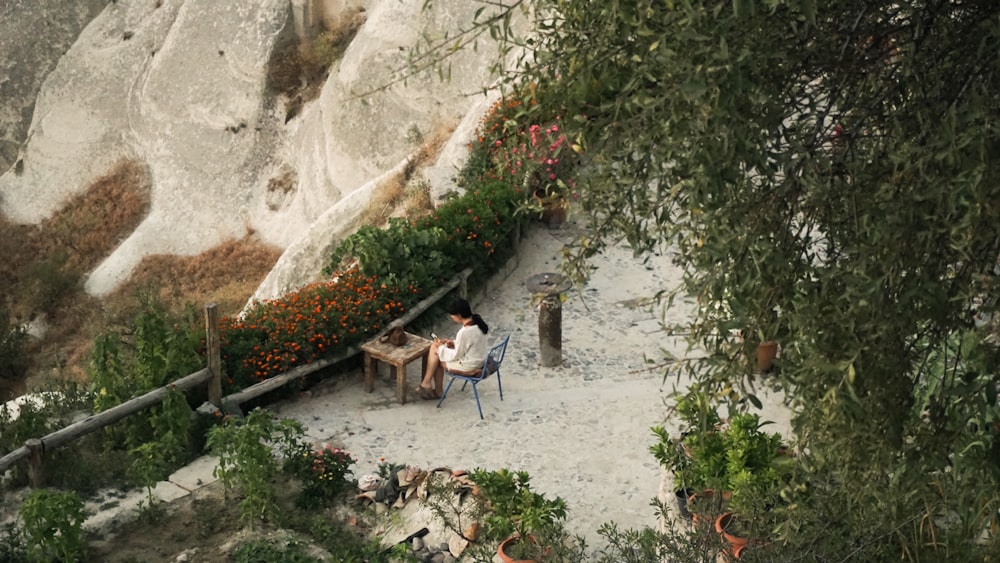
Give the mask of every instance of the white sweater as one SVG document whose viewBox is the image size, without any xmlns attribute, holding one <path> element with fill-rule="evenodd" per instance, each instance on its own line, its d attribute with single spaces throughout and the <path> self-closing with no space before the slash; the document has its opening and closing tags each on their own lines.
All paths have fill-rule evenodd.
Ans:
<svg viewBox="0 0 1000 563">
<path fill-rule="evenodd" d="M 460 329 L 455 337 L 454 348 L 442 347 L 438 348 L 438 355 L 441 361 L 446 362 L 448 368 L 460 371 L 472 371 L 481 368 L 488 352 L 487 335 L 482 332 L 475 323 Z"/>
</svg>

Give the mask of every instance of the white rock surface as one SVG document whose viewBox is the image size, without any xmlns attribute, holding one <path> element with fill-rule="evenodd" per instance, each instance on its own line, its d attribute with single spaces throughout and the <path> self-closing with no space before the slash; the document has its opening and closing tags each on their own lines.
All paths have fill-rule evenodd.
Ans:
<svg viewBox="0 0 1000 563">
<path fill-rule="evenodd" d="M 254 2 L 218 2 L 214 0 L 120 0 L 110 4 L 92 21 L 46 79 L 37 99 L 20 170 L 12 168 L 0 176 L 0 210 L 15 222 L 39 223 L 122 158 L 135 158 L 149 166 L 153 183 L 151 211 L 139 227 L 87 277 L 86 290 L 93 295 L 105 295 L 126 279 L 143 257 L 156 254 L 196 255 L 251 228 L 265 241 L 290 251 L 263 296 L 310 281 L 318 272 L 314 264 L 292 264 L 303 247 L 327 248 L 364 207 L 364 194 L 347 197 L 406 161 L 420 147 L 412 140 L 415 132 L 427 139 L 439 127 L 456 124 L 473 108 L 481 112 L 482 90 L 495 54 L 483 45 L 450 58 L 451 81 L 441 81 L 434 75 L 412 77 L 403 84 L 380 90 L 405 63 L 405 53 L 427 36 L 441 38 L 469 20 L 480 5 L 459 0 L 443 0 L 424 12 L 422 0 L 258 0 Z M 283 101 L 266 93 L 267 62 L 280 35 L 321 21 L 333 26 L 354 14 L 358 7 L 366 8 L 366 20 L 316 99 L 286 124 Z M 294 189 L 280 200 L 267 197 L 268 181 L 286 172 L 296 178 Z M 452 148 L 445 168 L 454 170 L 464 154 Z M 451 175 L 433 174 L 434 182 L 450 180 Z"/>
</svg>

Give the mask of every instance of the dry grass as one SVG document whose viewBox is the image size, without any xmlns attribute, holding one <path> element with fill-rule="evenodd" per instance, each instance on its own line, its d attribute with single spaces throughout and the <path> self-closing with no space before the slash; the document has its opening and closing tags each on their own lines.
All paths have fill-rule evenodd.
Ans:
<svg viewBox="0 0 1000 563">
<path fill-rule="evenodd" d="M 44 340 L 30 343 L 26 350 L 29 357 L 29 377 L 49 376 L 78 379 L 83 376 L 94 326 L 99 326 L 102 313 L 101 303 L 87 296 L 79 285 L 81 273 L 93 268 L 109 255 L 120 242 L 139 225 L 149 211 L 151 181 L 146 169 L 141 163 L 126 160 L 118 163 L 110 172 L 94 181 L 80 194 L 68 200 L 62 208 L 38 225 L 18 225 L 0 218 L 0 252 L 5 257 L 0 275 L 0 306 L 10 310 L 18 323 L 34 320 L 44 315 L 48 329 Z M 24 392 L 24 380 L 6 382 L 1 397 Z"/>
<path fill-rule="evenodd" d="M 229 241 L 196 257 L 157 256 L 146 258 L 136 269 L 131 279 L 102 301 L 88 296 L 78 282 L 80 274 L 94 268 L 118 246 L 141 222 L 149 210 L 151 182 L 143 164 L 126 160 L 92 183 L 82 194 L 69 200 L 63 208 L 39 225 L 18 225 L 0 217 L 0 306 L 12 311 L 17 322 L 26 322 L 44 314 L 48 329 L 43 340 L 31 342 L 25 351 L 29 356 L 29 369 L 26 379 L 0 381 L 0 400 L 25 392 L 28 380 L 41 381 L 49 377 L 84 381 L 93 339 L 99 334 L 130 321 L 139 308 L 139 293 L 153 291 L 170 309 L 181 310 L 189 303 L 217 302 L 224 315 L 240 310 L 280 256 L 280 249 L 262 243 L 250 232 L 240 240 Z M 65 288 L 48 300 L 53 285 Z"/>
<path fill-rule="evenodd" d="M 433 161 L 455 129 L 456 124 L 441 124 L 428 136 L 423 140 L 421 146 L 400 173 L 387 179 L 375 187 L 368 205 L 359 218 L 359 224 L 384 225 L 390 217 L 398 215 L 401 210 L 409 217 L 415 217 L 432 212 L 433 207 L 427 182 L 415 181 L 419 169 Z"/>
<path fill-rule="evenodd" d="M 270 210 L 275 211 L 279 210 L 285 205 L 291 194 L 295 191 L 297 180 L 297 174 L 291 167 L 284 165 L 277 176 L 270 178 L 268 184 L 265 199 L 267 205 Z"/>
<path fill-rule="evenodd" d="M 318 36 L 307 41 L 302 41 L 290 36 L 278 43 L 272 51 L 268 64 L 267 83 L 271 91 L 286 98 L 286 122 L 301 111 L 301 107 L 318 96 L 334 63 L 338 61 L 365 21 L 365 13 L 360 9 L 338 21 L 338 27 L 324 32 Z"/>
<path fill-rule="evenodd" d="M 212 302 L 218 304 L 221 314 L 233 314 L 239 312 L 276 263 L 282 252 L 279 248 L 260 242 L 253 232 L 248 232 L 242 239 L 228 241 L 197 256 L 191 257 L 160 255 L 147 257 L 137 266 L 129 280 L 115 291 L 108 299 L 127 302 L 141 291 L 153 291 L 161 302 L 176 307 L 182 307 L 191 302 L 199 306 Z"/>
<path fill-rule="evenodd" d="M 136 228 L 148 212 L 150 199 L 149 177 L 145 167 L 135 161 L 122 161 L 107 174 L 97 179 L 80 194 L 72 198 L 58 211 L 39 225 L 19 225 L 0 219 L 0 249 L 5 258 L 0 275 L 0 306 L 8 306 L 20 321 L 30 320 L 40 313 L 51 313 L 58 308 L 61 295 L 33 295 L 41 286 L 70 281 L 70 289 L 75 287 L 79 272 L 91 269 L 114 250 L 120 241 Z"/>
<path fill-rule="evenodd" d="M 43 251 L 47 253 L 54 249 L 63 249 L 69 252 L 68 266 L 81 270 L 89 270 L 97 265 L 140 224 L 149 211 L 151 186 L 148 171 L 143 165 L 134 161 L 125 161 L 118 164 L 111 172 L 95 181 L 81 194 L 69 200 L 60 212 L 41 224 Z"/>
</svg>

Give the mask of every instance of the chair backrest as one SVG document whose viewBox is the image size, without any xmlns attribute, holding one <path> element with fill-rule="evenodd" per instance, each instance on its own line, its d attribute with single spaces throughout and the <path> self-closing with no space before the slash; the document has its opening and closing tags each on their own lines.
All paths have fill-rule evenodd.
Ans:
<svg viewBox="0 0 1000 563">
<path fill-rule="evenodd" d="M 508 335 L 492 347 L 484 360 L 483 377 L 489 376 L 496 372 L 499 368 L 505 355 L 506 348 L 509 341 L 510 335 Z"/>
</svg>

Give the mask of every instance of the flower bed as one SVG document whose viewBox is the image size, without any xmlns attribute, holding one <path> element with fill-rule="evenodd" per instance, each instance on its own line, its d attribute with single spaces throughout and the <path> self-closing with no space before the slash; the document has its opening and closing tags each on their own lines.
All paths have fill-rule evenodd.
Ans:
<svg viewBox="0 0 1000 563">
<path fill-rule="evenodd" d="M 496 135 L 506 136 L 501 127 L 490 134 L 483 127 L 460 179 L 466 190 L 464 194 L 447 199 L 430 215 L 416 219 L 392 218 L 386 228 L 366 225 L 344 240 L 333 252 L 324 272 L 332 281 L 313 284 L 273 300 L 257 303 L 240 318 L 223 318 L 221 333 L 226 392 L 233 392 L 369 339 L 459 271 L 472 267 L 474 281 L 494 273 L 515 251 L 506 241 L 519 219 L 518 212 L 526 198 L 521 187 L 504 178 L 477 171 L 477 162 L 497 162 L 503 153 L 496 153 Z M 500 119 L 494 112 L 486 120 Z"/>
</svg>

